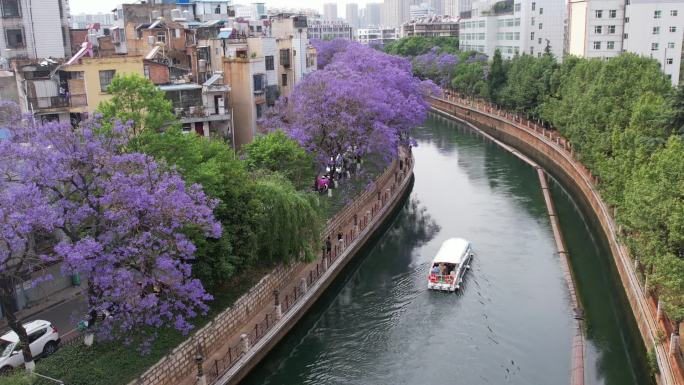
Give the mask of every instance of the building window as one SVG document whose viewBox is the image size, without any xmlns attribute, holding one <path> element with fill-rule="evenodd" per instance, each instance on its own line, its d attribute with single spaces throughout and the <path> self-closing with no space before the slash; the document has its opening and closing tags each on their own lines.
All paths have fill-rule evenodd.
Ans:
<svg viewBox="0 0 684 385">
<path fill-rule="evenodd" d="M 652 51 L 656 51 L 659 50 L 659 43 L 652 43 L 651 45 L 651 49 Z"/>
<path fill-rule="evenodd" d="M 514 4 L 514 12 L 520 12 L 521 10 L 521 3 L 518 3 Z"/>
<path fill-rule="evenodd" d="M 99 76 L 101 92 L 107 92 L 107 88 L 111 83 L 115 75 L 116 71 L 114 70 L 101 70 L 103 71 L 99 71 Z"/>
<path fill-rule="evenodd" d="M 257 119 L 261 119 L 263 115 L 263 104 L 256 104 L 256 115 Z"/>
<path fill-rule="evenodd" d="M 593 49 L 596 50 L 600 50 L 601 48 L 601 42 L 599 41 L 594 41 L 593 44 Z"/>
<path fill-rule="evenodd" d="M 617 10 L 609 10 L 609 18 L 616 18 L 617 14 Z"/>
<path fill-rule="evenodd" d="M 595 10 L 595 17 L 598 18 L 602 18 L 603 12 L 602 10 Z"/>
<path fill-rule="evenodd" d="M 535 18 L 533 17 L 531 17 L 531 25 L 534 26 L 535 24 Z"/>
<path fill-rule="evenodd" d="M 534 11 L 536 7 L 536 3 L 534 2 L 532 2 L 531 5 L 531 10 Z"/>
<path fill-rule="evenodd" d="M 166 43 L 166 36 L 165 32 L 160 32 L 162 31 L 158 32 L 157 31 L 156 37 L 156 41 L 160 43 Z M 123 32 L 122 35 L 124 35 Z"/>
<path fill-rule="evenodd" d="M 673 64 L 673 58 L 667 58 L 666 61 L 667 64 L 669 65 Z"/>
<path fill-rule="evenodd" d="M 265 68 L 267 71 L 271 71 L 275 69 L 274 62 L 274 56 L 265 56 Z"/>
<path fill-rule="evenodd" d="M 6 18 L 17 17 L 21 17 L 21 13 L 20 9 L 19 0 L 2 0 L 1 4 L 2 8 L 2 17 Z"/>
<path fill-rule="evenodd" d="M 281 49 L 280 52 L 280 64 L 284 67 L 289 68 L 290 66 L 290 53 L 289 49 Z"/>
<path fill-rule="evenodd" d="M 613 50 L 615 46 L 615 42 L 613 41 L 608 41 L 607 44 L 607 49 L 609 50 Z"/>
<path fill-rule="evenodd" d="M 626 33 L 623 34 L 623 39 L 628 39 L 628 34 Z"/>
<path fill-rule="evenodd" d="M 215 9 L 214 8 L 214 13 L 217 14 L 221 14 L 221 9 L 220 5 L 217 5 Z"/>
<path fill-rule="evenodd" d="M 652 34 L 657 35 L 655 34 L 660 34 L 660 27 L 658 26 L 654 27 L 653 26 L 652 33 Z"/>
<path fill-rule="evenodd" d="M 669 32 L 673 33 L 676 32 L 676 26 L 670 26 L 669 28 Z"/>
<path fill-rule="evenodd" d="M 538 26 L 540 31 L 543 27 L 543 23 L 539 23 Z"/>
<path fill-rule="evenodd" d="M 265 87 L 265 75 L 263 74 L 257 74 L 253 75 L 253 80 L 254 92 L 256 93 L 260 93 L 264 91 Z"/>
<path fill-rule="evenodd" d="M 678 10 L 671 10 L 670 13 L 670 15 L 674 17 L 678 16 Z"/>
<path fill-rule="evenodd" d="M 540 38 L 542 37 L 538 38 L 538 44 L 541 44 L 542 42 L 542 38 Z"/>
<path fill-rule="evenodd" d="M 282 74 L 281 77 L 281 83 L 283 87 L 287 87 L 288 85 L 288 78 L 287 74 Z"/>
<path fill-rule="evenodd" d="M 173 36 L 177 39 L 180 39 L 181 37 L 181 29 L 177 28 L 173 31 L 175 31 L 175 35 Z"/>
<path fill-rule="evenodd" d="M 597 34 L 602 34 L 602 26 L 594 26 L 594 33 Z"/>
<path fill-rule="evenodd" d="M 150 67 L 147 65 L 145 65 L 144 68 L 144 74 L 145 78 L 150 79 Z"/>
<path fill-rule="evenodd" d="M 544 14 L 543 13 L 543 8 L 540 7 L 539 12 L 540 15 Z"/>
<path fill-rule="evenodd" d="M 535 37 L 535 33 L 533 32 L 532 31 L 530 35 L 531 37 L 532 42 L 533 41 Z"/>
<path fill-rule="evenodd" d="M 626 22 L 624 23 L 629 23 L 630 19 L 629 17 L 625 17 L 624 21 Z"/>
<path fill-rule="evenodd" d="M 616 30 L 616 26 L 614 25 L 610 25 L 612 26 L 608 26 L 608 34 L 615 34 Z"/>
<path fill-rule="evenodd" d="M 534 48 L 532 45 L 530 48 L 530 55 L 534 55 Z"/>
<path fill-rule="evenodd" d="M 675 47 L 675 43 L 673 42 L 668 42 L 668 46 L 667 44 L 668 49 L 674 49 Z"/>
<path fill-rule="evenodd" d="M 660 10 L 656 10 L 655 12 L 654 10 L 654 19 L 660 19 L 661 17 L 661 12 Z"/>
<path fill-rule="evenodd" d="M 21 48 L 25 47 L 24 35 L 23 34 L 23 29 L 19 28 L 13 29 L 6 29 L 5 31 L 7 47 L 10 48 Z"/>
</svg>

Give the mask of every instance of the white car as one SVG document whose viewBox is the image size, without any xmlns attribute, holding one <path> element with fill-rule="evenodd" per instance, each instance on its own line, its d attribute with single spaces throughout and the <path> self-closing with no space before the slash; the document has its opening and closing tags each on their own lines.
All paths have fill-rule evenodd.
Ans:
<svg viewBox="0 0 684 385">
<path fill-rule="evenodd" d="M 42 320 L 36 320 L 23 325 L 26 329 L 29 339 L 31 352 L 34 358 L 49 356 L 57 350 L 60 340 L 58 331 L 52 326 L 50 322 Z M 16 368 L 20 367 L 24 364 L 24 360 L 19 342 L 19 337 L 13 330 L 0 337 L 0 373 L 6 373 Z"/>
</svg>

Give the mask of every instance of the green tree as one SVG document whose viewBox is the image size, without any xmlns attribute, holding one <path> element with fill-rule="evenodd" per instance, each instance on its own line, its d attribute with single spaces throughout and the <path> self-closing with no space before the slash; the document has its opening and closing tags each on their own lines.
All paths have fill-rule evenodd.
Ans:
<svg viewBox="0 0 684 385">
<path fill-rule="evenodd" d="M 279 174 L 266 174 L 258 177 L 256 182 L 260 205 L 260 221 L 258 235 L 259 240 L 257 253 L 260 261 L 267 261 L 276 262 L 283 261 L 304 260 L 311 261 L 315 256 L 315 250 L 312 248 L 320 243 L 321 225 L 321 214 L 317 196 L 312 193 L 297 192 L 291 182 Z"/>
<path fill-rule="evenodd" d="M 481 62 L 474 62 L 470 63 L 464 63 L 457 66 L 454 77 L 452 81 L 452 87 L 465 95 L 481 97 L 487 95 L 487 84 L 485 80 L 484 69 L 484 64 Z"/>
<path fill-rule="evenodd" d="M 223 236 L 217 240 L 205 238 L 194 229 L 188 229 L 198 250 L 198 258 L 192 271 L 209 289 L 216 290 L 236 273 L 256 264 L 271 263 L 311 257 L 311 246 L 319 241 L 320 231 L 320 210 L 314 195 L 296 191 L 291 182 L 271 170 L 266 170 L 254 167 L 252 172 L 248 171 L 247 163 L 237 158 L 230 147 L 222 141 L 183 133 L 176 127 L 160 133 L 147 130 L 133 141 L 133 148 L 164 160 L 170 166 L 176 167 L 187 183 L 200 183 L 208 196 L 220 200 L 213 214 L 223 225 Z"/>
<path fill-rule="evenodd" d="M 385 48 L 385 52 L 395 55 L 402 56 L 408 56 L 413 57 L 424 54 L 431 50 L 434 47 L 439 47 L 441 53 L 449 53 L 454 54 L 459 52 L 459 42 L 457 38 L 449 37 L 423 37 L 413 36 L 400 39 L 388 44 Z"/>
<path fill-rule="evenodd" d="M 557 68 L 557 63 L 552 55 L 544 55 L 538 58 L 528 55 L 521 55 L 511 60 L 509 69 L 507 75 L 507 85 L 500 91 L 501 99 L 501 103 L 507 108 L 519 112 L 538 116 L 538 107 L 551 93 L 553 75 Z"/>
<path fill-rule="evenodd" d="M 191 229 L 187 230 L 194 234 L 193 240 L 198 249 L 198 258 L 192 272 L 208 287 L 214 288 L 232 276 L 238 271 L 256 260 L 257 235 L 259 202 L 254 182 L 244 164 L 235 155 L 230 147 L 222 141 L 208 139 L 192 134 L 183 134 L 179 128 L 172 128 L 162 133 L 146 131 L 132 142 L 134 150 L 143 152 L 165 161 L 169 165 L 177 168 L 187 182 L 201 184 L 205 193 L 213 198 L 218 199 L 219 203 L 214 212 L 215 217 L 222 222 L 223 232 L 221 239 L 207 239 Z"/>
<path fill-rule="evenodd" d="M 254 171 L 262 169 L 280 173 L 290 180 L 298 190 L 302 190 L 312 185 L 315 177 L 315 165 L 313 156 L 305 151 L 297 142 L 289 138 L 281 131 L 276 131 L 266 135 L 257 137 L 253 142 L 243 147 L 244 160 L 249 171 Z"/>
<path fill-rule="evenodd" d="M 684 82 L 678 86 L 675 92 L 672 93 L 670 100 L 673 113 L 670 121 L 670 125 L 678 134 L 684 138 Z"/>
<path fill-rule="evenodd" d="M 490 67 L 487 79 L 488 87 L 488 96 L 489 100 L 495 103 L 500 103 L 500 94 L 501 90 L 506 84 L 506 69 L 504 66 L 500 50 L 496 49 Z"/>
<path fill-rule="evenodd" d="M 165 127 L 179 124 L 173 112 L 172 103 L 165 98 L 164 92 L 160 91 L 151 81 L 137 74 L 116 75 L 106 90 L 113 96 L 109 100 L 102 102 L 96 110 L 103 115 L 104 121 L 119 120 L 124 123 L 130 121 L 132 134 L 137 137 L 143 130 L 159 131 Z"/>
</svg>

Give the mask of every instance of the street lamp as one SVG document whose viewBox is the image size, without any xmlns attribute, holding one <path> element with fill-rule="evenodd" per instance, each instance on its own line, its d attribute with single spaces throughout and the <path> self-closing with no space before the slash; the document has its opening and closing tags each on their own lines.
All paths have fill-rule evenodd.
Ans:
<svg viewBox="0 0 684 385">
<path fill-rule="evenodd" d="M 194 359 L 197 365 L 197 384 L 200 385 L 206 385 L 206 378 L 203 372 L 203 364 L 204 358 L 198 346 L 198 349 Z"/>
</svg>

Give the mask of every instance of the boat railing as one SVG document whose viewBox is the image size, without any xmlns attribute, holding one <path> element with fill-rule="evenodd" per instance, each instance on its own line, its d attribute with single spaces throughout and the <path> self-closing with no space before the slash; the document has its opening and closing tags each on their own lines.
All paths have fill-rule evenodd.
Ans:
<svg viewBox="0 0 684 385">
<path fill-rule="evenodd" d="M 431 273 L 429 277 L 429 281 L 433 283 L 442 283 L 453 284 L 455 279 L 455 276 L 450 274 L 442 275 L 444 274 L 439 274 Z"/>
</svg>

